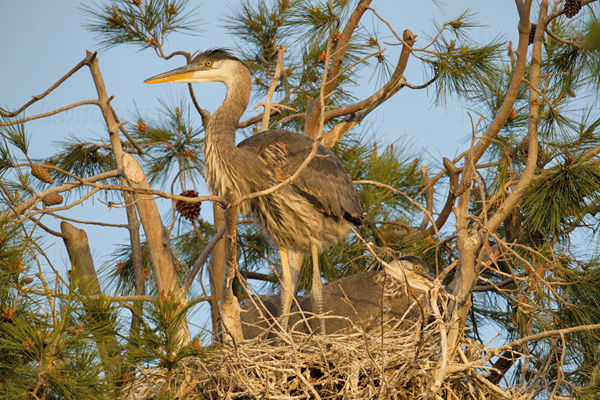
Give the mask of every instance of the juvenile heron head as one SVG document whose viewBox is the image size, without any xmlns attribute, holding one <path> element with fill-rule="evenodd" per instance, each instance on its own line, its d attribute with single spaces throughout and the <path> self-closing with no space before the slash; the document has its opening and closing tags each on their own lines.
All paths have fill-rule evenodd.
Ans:
<svg viewBox="0 0 600 400">
<path fill-rule="evenodd" d="M 420 258 L 416 256 L 409 255 L 398 258 L 386 265 L 384 263 L 384 269 L 387 274 L 400 282 L 407 283 L 412 287 L 419 290 L 427 291 L 434 287 L 434 280 L 437 278 L 433 268 Z"/>
</svg>

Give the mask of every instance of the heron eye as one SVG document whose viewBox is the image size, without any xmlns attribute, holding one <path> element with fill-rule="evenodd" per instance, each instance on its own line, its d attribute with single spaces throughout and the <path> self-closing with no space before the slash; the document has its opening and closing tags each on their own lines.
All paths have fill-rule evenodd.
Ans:
<svg viewBox="0 0 600 400">
<path fill-rule="evenodd" d="M 212 61 L 210 60 L 206 60 L 205 63 L 206 66 L 209 67 L 212 65 Z"/>
<path fill-rule="evenodd" d="M 414 264 L 414 270 L 419 270 L 420 269 L 420 265 L 416 264 L 415 266 Z"/>
</svg>

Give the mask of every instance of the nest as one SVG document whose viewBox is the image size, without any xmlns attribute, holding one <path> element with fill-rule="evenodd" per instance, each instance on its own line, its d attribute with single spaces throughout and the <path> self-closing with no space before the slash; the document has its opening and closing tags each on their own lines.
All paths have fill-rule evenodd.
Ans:
<svg viewBox="0 0 600 400">
<path fill-rule="evenodd" d="M 245 341 L 236 345 L 225 344 L 205 358 L 189 357 L 182 360 L 171 371 L 163 368 L 140 369 L 137 377 L 124 388 L 123 398 L 129 400 L 184 399 L 419 399 L 485 399 L 504 398 L 482 381 L 470 377 L 470 371 L 447 375 L 432 397 L 431 389 L 435 386 L 435 379 L 441 348 L 435 321 L 425 327 L 420 320 L 407 327 L 405 320 L 402 327 L 380 329 L 369 332 L 330 336 L 297 334 L 281 336 L 274 339 Z"/>
<path fill-rule="evenodd" d="M 528 383 L 510 385 L 506 380 L 499 386 L 503 373 L 498 363 L 491 363 L 491 358 L 499 355 L 503 348 L 493 349 L 460 335 L 456 352 L 449 348 L 448 339 L 452 324 L 448 310 L 451 296 L 446 292 L 437 288 L 428 292 L 426 296 L 412 297 L 413 303 L 400 314 L 386 314 L 385 305 L 375 323 L 368 323 L 337 314 L 320 315 L 304 312 L 304 318 L 345 319 L 350 325 L 344 334 L 324 335 L 299 331 L 290 326 L 291 333 L 283 332 L 277 321 L 267 319 L 259 324 L 263 331 L 257 337 L 234 343 L 223 343 L 213 347 L 204 357 L 188 357 L 181 360 L 171 369 L 138 367 L 137 374 L 122 389 L 122 400 L 265 399 L 427 399 L 486 400 L 503 399 L 520 400 L 529 399 L 540 393 L 540 381 L 535 379 Z M 530 357 L 510 350 L 507 357 L 525 361 Z M 402 292 L 388 285 L 383 290 L 391 296 L 400 296 Z M 539 378 L 543 381 L 546 375 L 541 374 Z"/>
<path fill-rule="evenodd" d="M 171 371 L 164 369 L 144 370 L 126 390 L 126 399 L 137 400 L 157 399 L 168 392 L 169 399 L 220 398 L 250 399 L 267 398 L 291 398 L 295 399 L 312 398 L 330 399 L 347 398 L 387 398 L 398 399 L 413 398 L 430 378 L 435 364 L 431 362 L 438 350 L 430 332 L 423 331 L 416 322 L 410 329 L 360 334 L 323 336 L 299 335 L 288 336 L 289 342 L 278 339 L 246 341 L 235 346 L 225 345 L 215 354 L 203 359 L 192 357 L 185 358 Z"/>
</svg>

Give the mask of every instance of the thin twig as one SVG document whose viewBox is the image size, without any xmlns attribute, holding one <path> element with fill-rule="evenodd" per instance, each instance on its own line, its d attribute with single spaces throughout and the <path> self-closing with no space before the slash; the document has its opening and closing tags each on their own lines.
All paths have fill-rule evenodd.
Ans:
<svg viewBox="0 0 600 400">
<path fill-rule="evenodd" d="M 197 274 L 200 269 L 205 263 L 210 253 L 214 247 L 222 237 L 226 231 L 226 224 L 222 224 L 222 225 L 207 244 L 198 258 L 194 263 L 193 267 L 188 274 L 182 287 L 183 296 L 186 296 Z"/>
<path fill-rule="evenodd" d="M 118 117 L 114 109 L 111 104 L 110 107 L 113 117 L 119 126 L 119 129 L 127 139 L 130 143 L 138 152 L 138 154 L 142 155 L 146 153 L 145 152 L 129 134 L 125 128 L 124 129 L 124 124 L 120 122 Z"/>
<path fill-rule="evenodd" d="M 32 116 L 0 123 L 0 126 L 10 126 L 42 118 L 45 118 L 80 106 L 89 105 L 99 105 L 98 100 L 86 100 L 80 101 L 45 113 L 34 115 Z"/>
</svg>

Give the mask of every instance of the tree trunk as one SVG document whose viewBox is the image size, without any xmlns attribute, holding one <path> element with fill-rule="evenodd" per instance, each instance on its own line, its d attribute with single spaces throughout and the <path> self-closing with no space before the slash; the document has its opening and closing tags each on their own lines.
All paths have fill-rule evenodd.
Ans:
<svg viewBox="0 0 600 400">
<path fill-rule="evenodd" d="M 177 313 L 183 310 L 185 302 L 178 284 L 171 253 L 170 239 L 160 217 L 160 213 L 152 196 L 148 194 L 134 193 L 135 202 L 146 237 L 150 251 L 156 280 L 161 299 L 171 299 L 176 302 Z M 143 189 L 150 189 L 143 170 L 135 158 L 128 153 L 124 153 L 122 159 L 123 170 L 126 177 L 134 188 Z M 176 330 L 176 338 L 179 342 L 179 346 L 185 346 L 191 341 L 186 319 L 181 317 L 179 326 Z"/>
<path fill-rule="evenodd" d="M 107 94 L 106 89 L 99 66 L 99 61 L 95 54 L 88 51 L 86 55 L 86 60 L 92 76 L 98 95 L 99 106 L 106 124 L 110 139 L 117 167 L 119 169 L 123 168 L 122 161 L 123 151 L 121 141 L 119 135 L 119 124 Z M 125 200 L 132 255 L 135 279 L 135 295 L 145 295 L 145 283 L 139 231 L 139 226 L 140 222 L 137 217 L 134 204 L 134 196 L 127 192 L 123 192 L 123 196 Z M 130 330 L 134 332 L 138 330 L 141 324 L 140 317 L 142 313 L 142 308 L 141 304 L 135 304 L 134 307 L 135 312 L 132 316 L 131 326 Z M 122 177 L 119 178 L 123 186 L 128 186 L 128 182 Z"/>
<path fill-rule="evenodd" d="M 224 235 L 215 246 L 213 250 L 209 265 L 209 275 L 212 301 L 211 314 L 212 326 L 214 338 L 218 341 L 221 337 L 221 321 L 219 308 L 219 304 L 221 297 L 221 288 L 224 272 L 226 248 L 226 235 Z M 224 210 L 218 205 L 213 202 L 214 227 L 216 233 L 225 221 Z"/>
<path fill-rule="evenodd" d="M 227 228 L 226 253 L 226 260 L 219 304 L 224 330 L 224 337 L 228 340 L 232 339 L 237 342 L 243 340 L 243 335 L 240 317 L 240 308 L 238 300 L 233 293 L 233 283 L 236 275 L 237 267 L 237 228 L 236 224 L 237 218 L 237 206 L 229 206 L 225 212 L 225 221 Z M 235 199 L 232 189 L 227 189 L 226 201 L 231 205 Z"/>
</svg>

